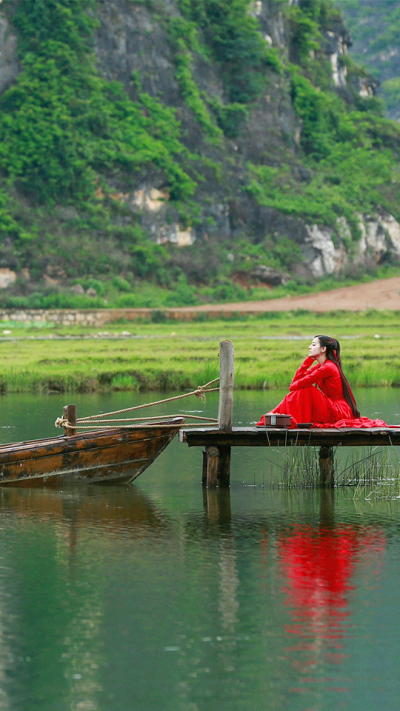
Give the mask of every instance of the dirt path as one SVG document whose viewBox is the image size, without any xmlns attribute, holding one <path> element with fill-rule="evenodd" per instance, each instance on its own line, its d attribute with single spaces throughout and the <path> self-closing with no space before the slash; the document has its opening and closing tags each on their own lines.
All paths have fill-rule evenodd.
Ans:
<svg viewBox="0 0 400 711">
<path fill-rule="evenodd" d="M 318 312 L 322 312 L 336 310 L 361 311 L 372 309 L 400 310 L 400 277 L 394 277 L 374 281 L 369 283 L 348 287 L 344 287 L 329 291 L 301 296 L 297 296 L 268 300 L 221 304 L 215 304 L 177 309 L 173 311 L 188 312 L 210 312 L 229 313 L 233 312 L 246 313 L 257 313 L 265 311 L 284 311 L 302 309 Z"/>
</svg>

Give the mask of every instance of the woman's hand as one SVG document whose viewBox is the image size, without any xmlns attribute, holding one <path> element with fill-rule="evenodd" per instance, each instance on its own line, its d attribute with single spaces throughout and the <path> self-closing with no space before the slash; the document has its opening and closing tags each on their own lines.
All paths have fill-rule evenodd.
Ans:
<svg viewBox="0 0 400 711">
<path fill-rule="evenodd" d="M 307 356 L 302 365 L 304 366 L 302 367 L 306 367 L 308 368 L 314 363 L 315 359 L 311 356 Z"/>
</svg>

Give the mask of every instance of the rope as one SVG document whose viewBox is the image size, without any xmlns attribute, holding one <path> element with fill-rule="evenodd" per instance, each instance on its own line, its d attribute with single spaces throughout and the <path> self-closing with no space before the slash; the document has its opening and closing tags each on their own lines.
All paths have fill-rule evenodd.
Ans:
<svg viewBox="0 0 400 711">
<path fill-rule="evenodd" d="M 100 419 L 105 416 L 121 414 L 126 412 L 133 411 L 150 407 L 189 397 L 194 395 L 201 398 L 204 403 L 206 393 L 219 390 L 219 388 L 209 388 L 209 386 L 220 380 L 217 378 L 202 386 L 198 386 L 196 390 L 176 396 L 153 402 L 106 413 L 99 414 L 77 419 L 77 422 L 86 422 L 90 420 Z"/>
<path fill-rule="evenodd" d="M 168 425 L 179 427 L 179 428 L 183 426 L 181 424 L 177 424 L 165 422 L 161 422 L 147 423 L 145 422 L 141 424 L 124 425 L 120 425 L 117 429 L 122 429 L 147 428 Z M 104 425 L 91 424 L 85 425 L 72 425 L 66 421 L 62 426 L 68 429 L 79 429 L 83 430 L 94 429 L 112 429 L 108 427 L 104 427 Z M 188 427 L 204 427 L 207 423 L 201 422 L 203 423 L 188 423 Z M 213 427 L 216 427 L 218 423 L 212 420 L 209 424 Z"/>
<path fill-rule="evenodd" d="M 196 390 L 176 396 L 153 402 L 105 413 L 85 417 L 77 419 L 76 424 L 69 423 L 67 418 L 62 417 L 58 417 L 55 422 L 55 426 L 70 429 L 104 428 L 104 423 L 110 423 L 115 424 L 120 427 L 143 427 L 147 424 L 137 425 L 121 425 L 120 422 L 126 422 L 155 421 L 153 425 L 151 423 L 147 426 L 156 426 L 157 420 L 161 426 L 163 420 L 169 420 L 176 417 L 201 420 L 205 423 L 212 424 L 218 423 L 218 419 L 193 415 L 164 415 L 147 417 L 108 419 L 109 416 L 117 415 L 166 403 L 192 396 L 200 397 L 204 403 L 206 399 L 206 393 L 217 391 L 220 387 L 214 388 L 208 387 L 219 381 L 219 377 L 210 381 L 203 386 L 198 386 Z M 201 423 L 187 423 L 193 426 L 201 426 Z M 101 424 L 90 424 L 94 420 Z"/>
<path fill-rule="evenodd" d="M 107 423 L 133 422 L 137 421 L 164 420 L 169 420 L 173 418 L 180 417 L 187 419 L 195 419 L 199 420 L 218 422 L 217 418 L 203 417 L 195 415 L 190 415 L 178 413 L 178 414 L 169 415 L 165 415 L 145 417 L 129 418 L 107 419 L 97 420 L 98 422 Z M 86 423 L 86 418 L 82 418 L 76 421 L 82 423 Z"/>
</svg>

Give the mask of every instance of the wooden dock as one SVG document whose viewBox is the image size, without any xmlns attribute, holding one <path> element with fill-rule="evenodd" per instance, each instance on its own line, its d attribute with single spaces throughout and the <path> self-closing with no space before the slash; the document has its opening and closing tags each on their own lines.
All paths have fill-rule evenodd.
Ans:
<svg viewBox="0 0 400 711">
<path fill-rule="evenodd" d="M 319 447 L 320 485 L 326 487 L 334 487 L 334 448 L 340 446 L 349 447 L 400 446 L 400 427 L 356 428 L 324 428 L 285 429 L 274 427 L 233 427 L 233 391 L 234 349 L 231 341 L 222 341 L 220 345 L 220 390 L 218 420 L 218 427 L 208 427 L 192 429 L 182 429 L 179 434 L 180 441 L 187 443 L 189 447 L 203 447 L 203 465 L 202 484 L 209 487 L 230 487 L 230 470 L 231 448 L 235 446 L 244 447 L 277 447 L 300 446 Z"/>
<path fill-rule="evenodd" d="M 355 429 L 351 428 L 329 429 L 314 428 L 306 429 L 288 429 L 248 427 L 233 427 L 230 432 L 222 432 L 217 428 L 182 429 L 179 434 L 180 441 L 187 443 L 189 447 L 196 446 L 213 447 L 235 446 L 246 447 L 263 446 L 261 447 L 302 446 L 335 447 L 340 446 L 388 446 L 393 445 L 400 446 L 400 427 L 396 429 L 390 428 L 365 428 Z"/>
</svg>

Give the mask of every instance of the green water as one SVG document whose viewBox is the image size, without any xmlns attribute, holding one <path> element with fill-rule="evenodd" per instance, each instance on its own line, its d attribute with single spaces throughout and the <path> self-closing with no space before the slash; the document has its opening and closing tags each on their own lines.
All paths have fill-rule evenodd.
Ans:
<svg viewBox="0 0 400 711">
<path fill-rule="evenodd" d="M 291 710 L 296 711 L 394 711 L 399 706 L 400 602 L 400 500 L 371 502 L 363 494 L 355 498 L 353 488 L 330 491 L 297 490 L 285 491 L 268 488 L 267 450 L 234 450 L 231 492 L 201 491 L 201 452 L 175 441 L 133 486 L 76 488 L 61 490 L 0 490 L 0 709 L 18 711 L 235 711 Z M 62 412 L 65 396 L 1 398 L 0 437 L 3 442 L 54 434 L 53 420 Z M 395 390 L 374 390 L 357 393 L 363 414 L 400 423 L 399 393 Z M 235 421 L 248 424 L 273 405 L 281 393 L 236 393 Z M 149 399 L 149 395 L 76 396 L 80 415 L 126 406 Z M 185 407 L 215 415 L 217 399 L 211 395 L 205 408 L 195 401 Z"/>
</svg>

